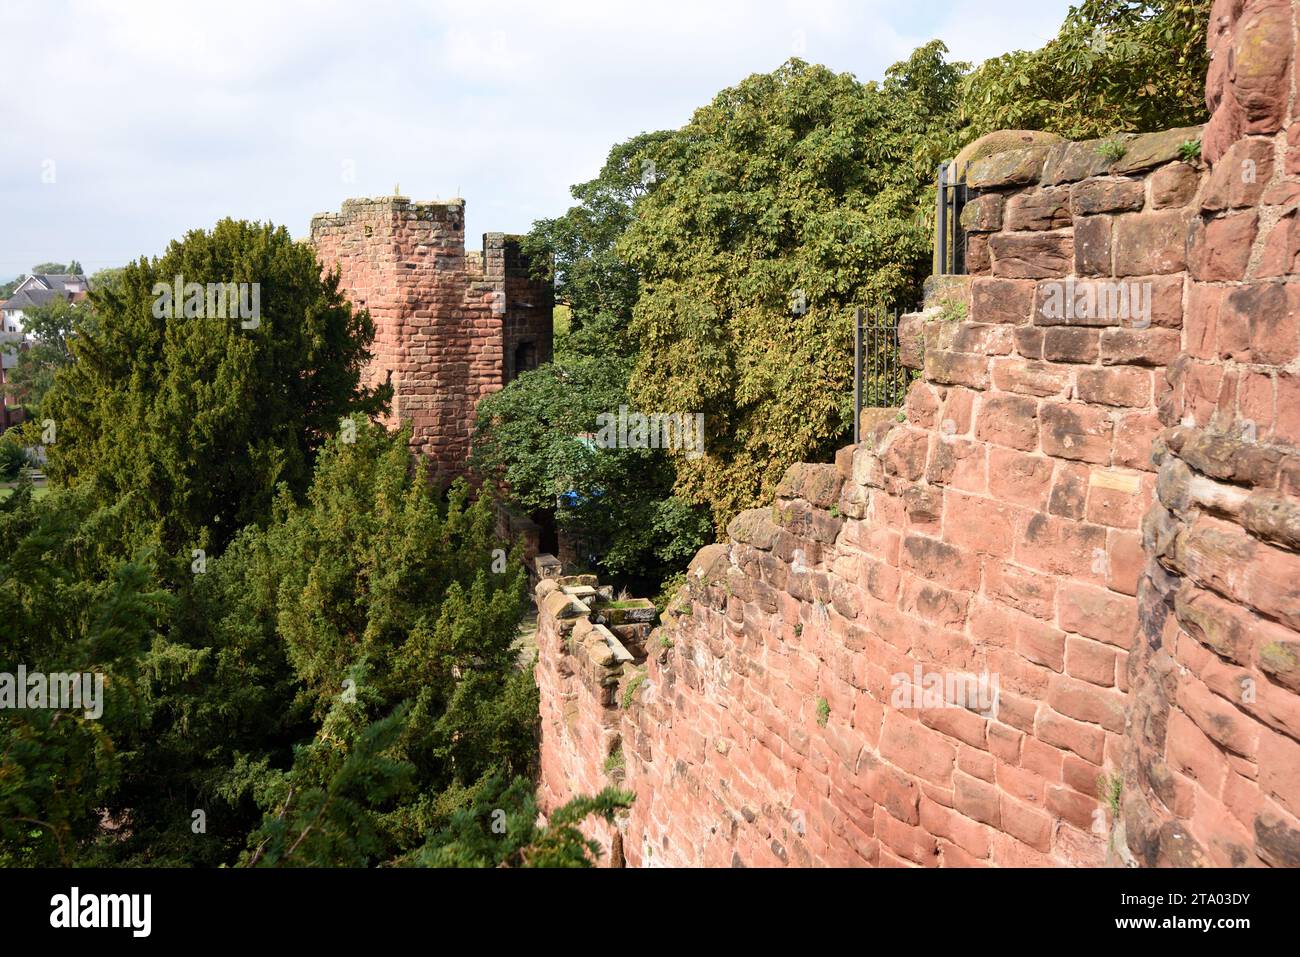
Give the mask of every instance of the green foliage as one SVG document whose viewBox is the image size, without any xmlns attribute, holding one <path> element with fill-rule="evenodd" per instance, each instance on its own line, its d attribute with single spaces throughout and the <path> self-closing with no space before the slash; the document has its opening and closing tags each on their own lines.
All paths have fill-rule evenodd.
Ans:
<svg viewBox="0 0 1300 957">
<path fill-rule="evenodd" d="M 1097 778 L 1097 788 L 1100 796 L 1110 810 L 1113 820 L 1119 817 L 1124 782 L 1122 774 L 1117 772 L 1113 774 L 1100 774 Z"/>
<path fill-rule="evenodd" d="M 17 440 L 15 436 L 6 432 L 0 439 L 0 481 L 12 481 L 17 478 L 22 468 L 28 464 L 28 454 L 25 448 Z"/>
<path fill-rule="evenodd" d="M 42 400 L 53 384 L 57 372 L 72 362 L 69 342 L 77 325 L 89 325 L 92 321 L 88 308 L 57 297 L 42 305 L 25 311 L 23 323 L 24 333 L 29 339 L 27 347 L 18 351 L 16 364 L 9 377 L 10 393 L 20 405 L 27 407 L 39 418 Z"/>
<path fill-rule="evenodd" d="M 121 529 L 113 513 L 96 509 L 83 492 L 59 492 L 37 502 L 26 484 L 0 504 L 0 673 L 15 675 L 19 666 L 44 673 L 89 673 L 103 675 L 103 713 L 97 720 L 81 710 L 9 709 L 0 725 L 0 865 L 53 866 L 95 862 L 95 846 L 110 839 L 101 817 L 120 784 L 123 771 L 122 746 L 139 738 L 149 707 L 140 695 L 141 659 L 171 615 L 172 599 L 159 585 L 156 565 L 147 551 L 130 561 L 108 561 L 102 543 Z"/>
<path fill-rule="evenodd" d="M 616 772 L 622 770 L 625 766 L 625 756 L 620 746 L 608 755 L 604 763 L 604 769 L 606 773 L 612 775 Z"/>
<path fill-rule="evenodd" d="M 53 262 L 45 262 L 32 266 L 32 274 L 40 274 L 38 275 L 51 274 L 61 275 L 68 274 L 82 274 L 82 267 L 75 259 L 66 265 L 61 263 Z"/>
<path fill-rule="evenodd" d="M 652 152 L 659 179 L 637 205 L 637 217 L 618 250 L 639 271 L 642 287 L 631 330 L 641 346 L 629 389 L 639 408 L 668 412 L 703 412 L 707 430 L 707 456 L 693 460 L 676 455 L 677 491 L 689 501 L 708 505 L 719 529 L 738 511 L 769 495 L 790 463 L 828 458 L 852 431 L 852 319 L 854 307 L 868 302 L 912 302 L 929 265 L 932 239 L 927 217 L 935 163 L 952 150 L 961 66 L 944 62 L 945 46 L 935 41 L 889 70 L 882 85 L 793 60 L 771 74 L 751 76 L 696 112 L 690 123 Z"/>
<path fill-rule="evenodd" d="M 1112 163 L 1116 162 L 1122 158 L 1127 152 L 1127 147 L 1124 141 L 1118 138 L 1111 138 L 1103 141 L 1096 146 L 1096 151 L 1098 155 Z"/>
<path fill-rule="evenodd" d="M 70 343 L 74 362 L 60 370 L 42 405 L 42 414 L 56 422 L 59 440 L 49 448 L 49 475 L 58 482 L 92 487 L 101 504 L 129 497 L 145 525 L 159 527 L 162 542 L 171 550 L 204 543 L 215 552 L 246 524 L 266 521 L 279 482 L 300 495 L 308 485 L 316 449 L 351 411 L 379 412 L 388 395 L 363 389 L 358 382 L 374 329 L 367 312 L 354 313 L 338 291 L 336 276 L 323 279 L 311 248 L 292 241 L 285 229 L 225 220 L 209 232 L 195 231 L 170 245 L 164 257 L 129 264 L 117 281 L 92 294 L 94 323 L 77 327 Z M 186 282 L 260 283 L 261 318 L 256 328 L 241 328 L 240 318 L 212 319 L 155 316 L 154 283 L 170 283 L 178 275 Z"/>
<path fill-rule="evenodd" d="M 816 719 L 818 724 L 823 727 L 827 725 L 830 714 L 830 707 L 826 698 L 818 698 L 816 705 Z"/>
<path fill-rule="evenodd" d="M 26 485 L 0 504 L 0 671 L 90 671 L 105 674 L 106 706 L 98 722 L 69 712 L 16 711 L 0 727 L 0 862 L 26 864 L 358 866 L 405 860 L 445 827 L 486 779 L 528 775 L 534 759 L 538 700 L 530 673 L 517 668 L 514 642 L 524 605 L 525 573 L 516 554 L 502 573 L 493 573 L 494 517 L 490 503 L 454 486 L 444 505 L 420 469 L 410 470 L 406 434 L 389 435 L 357 415 L 354 442 L 332 439 L 323 449 L 302 505 L 283 487 L 267 528 L 243 528 L 223 554 L 195 563 L 189 576 L 157 545 L 126 560 L 119 553 L 134 518 L 129 502 L 101 507 L 89 487 L 64 488 L 37 502 Z M 196 809 L 206 815 L 207 830 L 192 829 Z"/>
<path fill-rule="evenodd" d="M 570 188 L 577 203 L 559 218 L 538 220 L 524 240 L 523 249 L 540 268 L 548 270 L 555 283 L 557 301 L 567 307 L 571 332 L 587 334 L 571 341 L 580 353 L 583 346 L 593 347 L 602 356 L 627 356 L 633 345 L 625 339 L 625 327 L 638 296 L 639 278 L 636 271 L 617 253 L 616 244 L 633 220 L 635 204 L 652 186 L 656 172 L 649 164 L 655 149 L 673 134 L 665 132 L 644 133 L 613 147 L 596 179 Z"/>
<path fill-rule="evenodd" d="M 1202 142 L 1200 139 L 1186 141 L 1180 144 L 1179 150 L 1180 158 L 1186 162 L 1193 162 L 1200 159 L 1201 153 Z"/>
<path fill-rule="evenodd" d="M 648 678 L 647 672 L 643 670 L 638 670 L 632 676 L 625 685 L 622 697 L 622 706 L 625 710 L 630 708 L 635 698 L 636 693 Z"/>
<path fill-rule="evenodd" d="M 251 566 L 214 597 L 230 628 L 265 614 L 298 682 L 297 701 L 318 728 L 310 743 L 296 748 L 291 770 L 261 780 L 254 795 L 265 814 L 249 864 L 353 865 L 388 860 L 409 852 L 450 810 L 439 804 L 489 774 L 517 775 L 529 770 L 534 750 L 537 698 L 530 674 L 516 669 L 513 644 L 523 611 L 526 576 L 516 554 L 504 573 L 492 573 L 494 516 L 486 497 L 471 503 L 464 485 L 453 487 L 447 505 L 441 508 L 421 469 L 410 474 L 405 434 L 392 436 L 358 418 L 355 443 L 332 442 L 323 450 L 306 506 L 296 507 L 285 496 L 277 522 L 264 532 L 247 531 L 231 551 Z M 254 607 L 240 607 L 243 594 L 264 595 Z"/>
<path fill-rule="evenodd" d="M 502 777 L 492 777 L 475 789 L 472 803 L 453 814 L 446 828 L 430 836 L 424 847 L 411 858 L 411 863 L 434 867 L 588 867 L 597 862 L 600 852 L 598 843 L 583 836 L 577 826 L 591 815 L 611 823 L 617 811 L 631 806 L 633 794 L 608 787 L 593 797 L 578 797 L 553 812 L 547 826 L 538 826 L 538 808 L 529 779 L 517 778 L 506 788 Z"/>
<path fill-rule="evenodd" d="M 948 322 L 961 322 L 967 317 L 968 310 L 966 302 L 962 300 L 949 298 L 942 301 L 938 319 Z"/>
<path fill-rule="evenodd" d="M 626 331 L 639 290 L 638 273 L 617 253 L 616 244 L 634 218 L 636 205 L 652 185 L 647 155 L 670 134 L 643 134 L 613 148 L 598 178 L 571 189 L 578 203 L 561 217 L 537 222 L 523 244 L 535 263 L 551 263 L 558 298 L 567 302 L 568 332 L 557 329 L 554 363 L 523 375 L 479 404 L 472 465 L 503 488 L 514 506 L 527 513 L 555 510 L 559 526 L 599 544 L 599 571 L 607 578 L 657 583 L 711 539 L 708 516 L 672 493 L 676 473 L 665 450 L 599 448 L 579 437 L 597 433 L 597 415 L 614 414 L 632 402 L 626 389 L 637 347 Z"/>
<path fill-rule="evenodd" d="M 1071 139 L 1096 138 L 1114 131 L 1149 132 L 1205 122 L 1204 82 L 1209 63 L 1204 40 L 1212 0 L 1086 0 L 1071 8 L 1057 36 L 1038 50 L 1013 52 L 986 61 L 965 79 L 962 101 L 970 139 L 998 129 L 1033 129 L 1054 132 Z"/>
<path fill-rule="evenodd" d="M 661 614 L 677 596 L 678 592 L 687 584 L 686 572 L 680 569 L 664 580 L 659 593 L 654 600 L 655 605 Z"/>
</svg>

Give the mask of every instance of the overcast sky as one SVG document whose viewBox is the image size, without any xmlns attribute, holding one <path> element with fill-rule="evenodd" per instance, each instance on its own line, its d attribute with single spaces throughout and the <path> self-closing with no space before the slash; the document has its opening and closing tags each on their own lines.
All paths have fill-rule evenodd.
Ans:
<svg viewBox="0 0 1300 957">
<path fill-rule="evenodd" d="M 975 61 L 1013 49 L 1034 49 L 1056 33 L 1069 0 L 593 0 L 385 2 L 381 0 L 277 0 L 65 2 L 54 0 L 2 0 L 0 26 L 4 44 L 0 81 L 0 280 L 25 272 L 36 262 L 78 259 L 89 271 L 161 252 L 169 240 L 226 216 L 273 221 L 305 237 L 312 213 L 336 209 L 345 197 L 401 193 L 417 200 L 465 196 L 471 248 L 485 230 L 525 231 L 535 218 L 559 214 L 569 205 L 568 187 L 596 174 L 610 146 L 642 131 L 679 127 L 718 91 L 755 72 L 768 72 L 793 55 L 871 80 L 930 38 L 943 38 L 955 58 Z"/>
</svg>

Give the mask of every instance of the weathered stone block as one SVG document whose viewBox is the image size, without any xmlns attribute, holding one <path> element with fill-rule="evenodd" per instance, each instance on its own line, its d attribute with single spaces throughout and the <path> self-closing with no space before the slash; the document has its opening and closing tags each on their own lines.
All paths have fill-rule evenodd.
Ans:
<svg viewBox="0 0 1300 957">
<path fill-rule="evenodd" d="M 996 233 L 990 239 L 993 275 L 1008 278 L 1040 278 L 1063 277 L 1070 272 L 1074 251 L 1074 237 L 1068 230 L 1048 233 Z"/>
<path fill-rule="evenodd" d="M 961 227 L 968 232 L 995 232 L 1002 228 L 1005 199 L 1001 194 L 986 194 L 970 200 L 963 209 L 961 217 Z"/>
<path fill-rule="evenodd" d="M 1076 184 L 1070 189 L 1070 211 L 1075 216 L 1081 216 L 1141 210 L 1145 199 L 1142 181 L 1116 178 L 1096 178 Z"/>
</svg>

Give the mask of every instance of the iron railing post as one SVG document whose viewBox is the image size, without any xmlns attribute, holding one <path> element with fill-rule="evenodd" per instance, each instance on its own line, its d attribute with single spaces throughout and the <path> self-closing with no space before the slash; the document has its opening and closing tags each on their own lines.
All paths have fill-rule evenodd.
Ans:
<svg viewBox="0 0 1300 957">
<path fill-rule="evenodd" d="M 860 428 L 862 405 L 862 377 L 863 373 L 862 354 L 863 309 L 859 307 L 855 310 L 854 323 L 855 328 L 854 343 L 854 412 L 853 433 L 855 446 L 861 443 Z"/>
<path fill-rule="evenodd" d="M 948 229 L 947 218 L 946 187 L 947 160 L 939 163 L 937 180 L 936 259 L 934 272 L 937 276 L 947 274 L 947 235 Z"/>
</svg>

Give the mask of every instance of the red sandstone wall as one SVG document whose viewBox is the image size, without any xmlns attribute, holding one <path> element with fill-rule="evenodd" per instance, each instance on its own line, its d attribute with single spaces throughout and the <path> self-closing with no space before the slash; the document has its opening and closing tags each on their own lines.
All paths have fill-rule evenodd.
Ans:
<svg viewBox="0 0 1300 957">
<path fill-rule="evenodd" d="M 341 290 L 359 308 L 368 308 L 377 327 L 372 361 L 366 370 L 367 383 L 381 383 L 390 375 L 395 389 L 390 425 L 409 422 L 413 427 L 412 450 L 429 458 L 434 478 L 443 483 L 462 471 L 468 456 L 477 400 L 507 382 L 508 317 L 517 313 L 530 316 L 530 328 L 550 357 L 552 291 L 543 283 L 513 280 L 506 271 L 506 242 L 503 234 L 487 234 L 481 254 L 465 255 L 463 200 L 415 204 L 401 197 L 345 201 L 341 213 L 319 215 L 312 220 L 312 240 L 324 268 L 339 267 Z M 516 295 L 525 305 L 511 305 Z"/>
<path fill-rule="evenodd" d="M 1216 3 L 1209 38 L 1216 55 L 1207 90 L 1214 117 L 1203 137 L 1209 171 L 1179 158 L 1199 128 L 1132 138 L 1119 162 L 1106 161 L 1095 144 L 1033 143 L 974 161 L 967 180 L 981 192 L 966 214 L 971 279 L 933 284 L 929 310 L 904 320 L 906 361 L 923 369 L 900 422 L 886 421 L 833 465 L 794 466 L 772 506 L 738 515 L 727 543 L 706 547 L 691 565 L 688 587 L 637 661 L 618 665 L 592 637 L 589 609 L 567 606 L 544 581 L 537 676 L 542 696 L 542 799 L 547 808 L 608 781 L 632 788 L 638 800 L 604 841 L 634 865 L 1300 865 L 1300 458 L 1300 325 L 1294 292 L 1300 163 L 1293 162 L 1291 2 Z M 991 709 L 898 698 L 918 668 L 922 677 L 995 675 L 1000 693 Z M 1151 297 L 1148 311 L 1063 316 L 1049 305 L 1069 279 L 1072 293 L 1121 280 Z"/>
<path fill-rule="evenodd" d="M 1158 500 L 1144 519 L 1145 571 L 1141 596 L 1141 637 L 1134 656 L 1124 814 L 1127 844 L 1143 865 L 1300 866 L 1300 495 L 1300 285 L 1296 285 L 1296 202 L 1300 195 L 1300 131 L 1294 93 L 1295 10 L 1291 2 L 1221 2 L 1215 4 L 1208 37 L 1213 57 L 1206 93 L 1212 113 L 1203 150 L 1213 169 L 1199 196 L 1199 211 L 1188 240 L 1190 271 L 1181 354 L 1168 370 L 1170 391 L 1160 411 L 1164 431 L 1154 457 L 1159 468 Z"/>
</svg>

